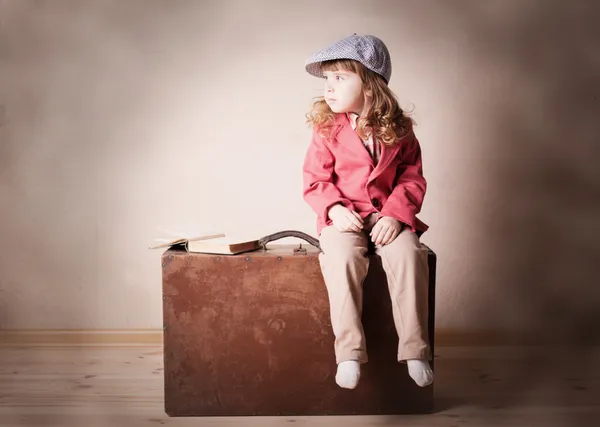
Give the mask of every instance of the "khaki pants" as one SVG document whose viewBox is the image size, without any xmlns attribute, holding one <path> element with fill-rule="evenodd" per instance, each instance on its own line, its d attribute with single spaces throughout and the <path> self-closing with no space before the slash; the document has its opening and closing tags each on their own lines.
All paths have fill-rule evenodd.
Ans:
<svg viewBox="0 0 600 427">
<path fill-rule="evenodd" d="M 337 363 L 348 360 L 357 360 L 361 363 L 366 363 L 368 359 L 363 328 L 361 320 L 363 297 L 363 283 L 368 271 L 369 261 L 367 254 L 370 238 L 368 234 L 379 217 L 376 213 L 366 217 L 362 232 L 339 232 L 332 226 L 325 227 L 319 237 L 322 252 L 318 255 L 329 298 L 331 319 L 335 342 L 334 349 Z M 394 241 L 385 246 L 377 245 L 374 252 L 382 258 L 382 264 L 387 277 L 392 306 L 394 322 L 399 339 L 397 361 L 404 362 L 409 359 L 421 359 L 432 360 L 428 337 L 428 275 L 427 248 L 422 245 L 415 233 L 405 227 Z"/>
</svg>

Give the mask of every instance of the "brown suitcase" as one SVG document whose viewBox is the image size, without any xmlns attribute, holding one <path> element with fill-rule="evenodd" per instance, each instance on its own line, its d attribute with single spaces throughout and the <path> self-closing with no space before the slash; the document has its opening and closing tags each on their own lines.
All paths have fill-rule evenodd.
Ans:
<svg viewBox="0 0 600 427">
<path fill-rule="evenodd" d="M 398 337 L 395 330 L 386 279 L 379 257 L 371 253 L 369 272 L 364 284 L 363 318 L 369 362 L 362 366 L 360 383 L 355 390 L 342 389 L 335 384 L 335 362 L 328 299 L 318 260 L 318 242 L 314 245 L 263 245 L 263 250 L 234 255 L 218 255 L 191 253 L 174 246 L 162 254 L 164 337 L 164 384 L 165 411 L 169 416 L 330 415 L 347 415 L 427 413 L 433 410 L 433 385 L 420 388 L 409 378 L 405 364 L 396 362 Z M 435 280 L 436 255 L 429 248 L 429 338 L 434 351 Z"/>
</svg>

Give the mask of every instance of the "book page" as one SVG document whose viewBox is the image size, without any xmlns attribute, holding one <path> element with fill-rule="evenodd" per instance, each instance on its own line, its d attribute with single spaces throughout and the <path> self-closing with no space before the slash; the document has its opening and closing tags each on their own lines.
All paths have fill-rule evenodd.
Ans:
<svg viewBox="0 0 600 427">
<path fill-rule="evenodd" d="M 215 245 L 229 245 L 243 243 L 252 241 L 256 241 L 261 238 L 253 234 L 241 233 L 236 233 L 234 234 L 223 234 L 222 236 L 204 240 L 201 241 L 200 244 Z"/>
<path fill-rule="evenodd" d="M 149 249 L 153 249 L 162 248 L 184 243 L 188 241 L 195 241 L 208 240 L 218 238 L 222 238 L 226 236 L 226 234 L 221 232 L 209 231 L 197 229 L 195 230 L 188 230 L 184 233 L 183 230 L 174 231 L 176 230 L 169 230 L 159 227 L 157 227 L 158 232 L 156 237 L 153 238 L 149 246 Z"/>
</svg>

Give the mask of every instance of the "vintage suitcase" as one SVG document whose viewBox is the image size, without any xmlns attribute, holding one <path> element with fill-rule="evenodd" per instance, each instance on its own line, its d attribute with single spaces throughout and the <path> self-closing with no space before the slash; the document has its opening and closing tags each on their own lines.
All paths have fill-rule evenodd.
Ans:
<svg viewBox="0 0 600 427">
<path fill-rule="evenodd" d="M 263 250 L 234 255 L 193 254 L 173 246 L 162 254 L 164 336 L 164 386 L 165 412 L 171 416 L 328 415 L 429 413 L 433 408 L 433 384 L 421 389 L 409 378 L 406 365 L 396 362 L 398 336 L 395 331 L 386 279 L 379 256 L 372 254 L 368 276 L 364 284 L 363 320 L 370 362 L 362 365 L 361 381 L 355 390 L 342 389 L 335 384 L 335 362 L 328 300 L 318 260 L 318 242 L 314 245 L 263 245 Z M 435 282 L 436 254 L 429 248 L 429 334 L 433 351 L 434 345 Z"/>
</svg>

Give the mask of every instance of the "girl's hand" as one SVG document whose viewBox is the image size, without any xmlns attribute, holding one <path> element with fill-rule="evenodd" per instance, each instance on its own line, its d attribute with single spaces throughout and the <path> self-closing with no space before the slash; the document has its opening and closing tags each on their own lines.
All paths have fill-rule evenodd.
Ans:
<svg viewBox="0 0 600 427">
<path fill-rule="evenodd" d="M 333 225 L 339 232 L 353 231 L 358 232 L 362 230 L 363 226 L 363 221 L 359 214 L 349 209 L 342 205 L 338 204 L 333 206 L 329 209 L 328 216 L 333 221 Z"/>
<path fill-rule="evenodd" d="M 403 225 L 401 222 L 394 218 L 385 216 L 380 218 L 373 227 L 370 234 L 372 241 L 377 245 L 386 245 L 392 242 L 398 235 L 402 231 Z"/>
</svg>

